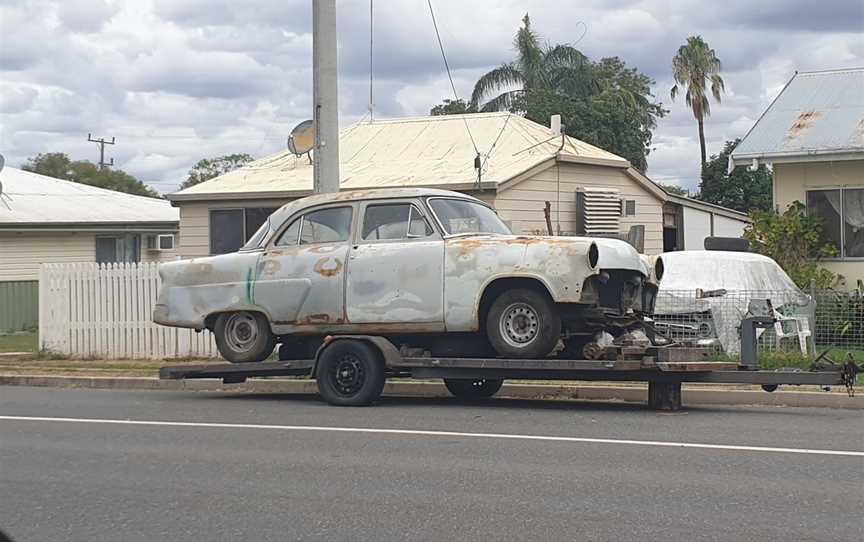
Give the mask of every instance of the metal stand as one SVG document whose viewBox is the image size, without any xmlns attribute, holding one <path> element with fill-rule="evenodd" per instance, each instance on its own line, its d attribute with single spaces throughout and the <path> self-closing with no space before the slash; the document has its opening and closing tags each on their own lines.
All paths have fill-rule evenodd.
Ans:
<svg viewBox="0 0 864 542">
<path fill-rule="evenodd" d="M 681 381 L 671 382 L 662 382 L 650 381 L 648 388 L 648 405 L 652 410 L 673 411 L 681 410 L 682 406 L 681 397 Z"/>
</svg>

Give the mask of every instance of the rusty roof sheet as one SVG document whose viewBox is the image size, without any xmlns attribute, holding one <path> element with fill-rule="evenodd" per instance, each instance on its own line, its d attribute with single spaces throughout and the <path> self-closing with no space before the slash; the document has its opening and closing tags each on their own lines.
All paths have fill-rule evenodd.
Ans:
<svg viewBox="0 0 864 542">
<path fill-rule="evenodd" d="M 741 164 L 752 158 L 777 158 L 785 156 L 812 155 L 835 153 L 855 153 L 864 152 L 864 68 L 796 73 L 754 126 L 732 153 L 732 159 Z"/>
<path fill-rule="evenodd" d="M 477 180 L 474 162 L 476 154 L 471 138 L 475 141 L 484 163 L 482 178 L 485 187 L 497 185 L 511 179 L 553 157 L 559 152 L 569 160 L 601 164 L 624 168 L 629 166 L 628 160 L 574 138 L 565 137 L 563 149 L 561 138 L 554 136 L 551 129 L 509 112 L 409 118 L 358 122 L 343 129 L 340 134 L 340 157 L 341 187 L 345 189 L 359 189 L 397 187 L 436 187 L 449 188 L 468 187 Z M 169 195 L 169 199 L 203 199 L 241 194 L 245 197 L 286 194 L 298 195 L 312 191 L 312 167 L 305 156 L 298 157 L 286 150 L 258 160 L 244 167 L 203 183 Z"/>
<path fill-rule="evenodd" d="M 179 210 L 163 199 L 138 196 L 59 179 L 6 166 L 0 173 L 2 192 L 0 196 L 0 227 L 79 225 L 83 224 L 100 225 L 107 224 L 129 226 L 137 225 L 179 223 Z"/>
</svg>

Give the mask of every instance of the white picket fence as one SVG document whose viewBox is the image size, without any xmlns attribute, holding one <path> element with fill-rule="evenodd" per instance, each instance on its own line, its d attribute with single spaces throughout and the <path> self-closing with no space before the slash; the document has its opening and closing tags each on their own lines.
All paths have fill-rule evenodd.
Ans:
<svg viewBox="0 0 864 542">
<path fill-rule="evenodd" d="M 208 358 L 218 355 L 212 335 L 209 331 L 197 333 L 190 329 L 170 328 L 154 324 L 151 318 L 160 283 L 157 263 L 121 264 L 78 263 L 74 264 L 41 264 L 39 280 L 39 341 L 41 349 L 70 356 L 121 359 L 157 359 L 183 357 Z"/>
</svg>

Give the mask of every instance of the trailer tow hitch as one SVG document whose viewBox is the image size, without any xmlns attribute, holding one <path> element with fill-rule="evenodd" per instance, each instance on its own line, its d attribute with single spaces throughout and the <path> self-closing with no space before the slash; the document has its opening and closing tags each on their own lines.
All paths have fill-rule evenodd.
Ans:
<svg viewBox="0 0 864 542">
<path fill-rule="evenodd" d="M 849 397 L 855 397 L 855 391 L 854 387 L 858 374 L 864 373 L 864 364 L 860 365 L 856 364 L 854 357 L 851 352 L 847 352 L 843 363 L 839 364 L 833 361 L 828 355 L 828 350 L 826 350 L 815 359 L 811 367 L 811 371 L 823 371 L 828 370 L 839 371 L 841 382 L 846 388 L 847 393 Z"/>
</svg>

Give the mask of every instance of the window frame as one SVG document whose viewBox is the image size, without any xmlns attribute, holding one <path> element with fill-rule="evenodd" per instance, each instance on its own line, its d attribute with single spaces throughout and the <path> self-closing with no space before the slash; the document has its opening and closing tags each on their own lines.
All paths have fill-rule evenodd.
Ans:
<svg viewBox="0 0 864 542">
<path fill-rule="evenodd" d="M 298 210 L 279 225 L 275 232 L 268 241 L 264 244 L 264 250 L 282 250 L 294 247 L 305 247 L 322 245 L 343 244 L 350 244 L 353 240 L 356 229 L 356 223 L 358 215 L 356 203 L 346 202 L 334 202 L 305 208 Z M 303 220 L 306 215 L 318 211 L 334 208 L 347 208 L 351 209 L 351 219 L 349 225 L 349 233 L 346 239 L 342 241 L 327 241 L 315 243 L 311 243 L 300 245 L 300 239 L 302 238 Z M 298 237 L 296 243 L 292 245 L 278 245 L 276 241 L 280 239 L 284 233 L 296 220 L 301 220 L 300 228 L 298 230 Z"/>
<path fill-rule="evenodd" d="M 835 190 L 839 191 L 840 197 L 839 205 L 840 225 L 840 253 L 838 256 L 821 258 L 820 261 L 837 262 L 849 262 L 864 261 L 864 256 L 857 256 L 849 257 L 844 255 L 845 251 L 846 234 L 845 209 L 845 190 L 864 190 L 864 185 L 827 185 L 825 186 L 819 186 L 805 187 L 804 191 L 805 207 L 805 211 L 808 216 L 817 216 L 811 214 L 811 209 L 807 204 L 808 196 L 810 192 L 825 192 Z"/>
<path fill-rule="evenodd" d="M 487 207 L 498 217 L 501 222 L 510 233 L 509 235 L 513 235 L 511 227 L 505 222 L 494 208 L 481 200 L 448 196 L 431 196 L 424 199 L 428 210 L 434 218 L 435 228 L 439 229 L 439 234 L 445 239 L 469 235 L 497 235 L 488 233 L 465 233 L 449 234 L 447 232 L 430 202 L 437 200 L 454 200 L 478 204 Z"/>
<path fill-rule="evenodd" d="M 142 240 L 140 234 L 132 233 L 107 233 L 105 234 L 98 234 L 94 236 L 94 261 L 98 264 L 103 265 L 129 263 L 142 263 Z M 114 258 L 110 261 L 99 261 L 97 245 L 100 240 L 112 240 L 114 245 Z M 131 241 L 133 253 L 131 259 L 119 259 L 120 255 L 128 256 L 126 243 Z M 119 244 L 124 245 L 124 248 L 118 252 Z"/>
<path fill-rule="evenodd" d="M 269 209 L 272 207 L 262 206 L 259 207 L 253 206 L 247 207 L 214 207 L 208 208 L 208 251 L 210 256 L 225 254 L 229 254 L 233 252 L 253 252 L 264 249 L 261 247 L 242 250 L 257 230 L 249 232 L 248 227 L 247 209 Z M 222 253 L 213 253 L 212 216 L 214 211 L 241 211 L 241 219 L 242 233 L 241 231 L 242 244 L 236 250 Z M 277 211 L 280 207 L 273 207 L 267 218 L 265 219 L 264 223 L 268 220 L 271 215 Z"/>
<path fill-rule="evenodd" d="M 381 200 L 371 200 L 365 201 L 361 207 L 361 213 L 362 217 L 358 217 L 358 222 L 354 237 L 354 244 L 372 244 L 402 242 L 428 241 L 442 240 L 441 234 L 436 227 L 435 219 L 430 219 L 431 210 L 424 213 L 424 207 L 421 202 L 415 199 L 383 199 Z M 409 219 L 407 223 L 406 236 L 401 238 L 391 239 L 364 239 L 362 236 L 362 231 L 366 216 L 366 213 L 369 207 L 384 206 L 390 206 L 393 205 L 409 205 Z M 431 230 L 430 235 L 419 237 L 409 235 L 412 213 L 415 209 L 420 215 Z"/>
</svg>

